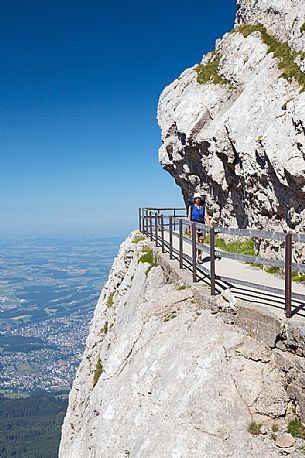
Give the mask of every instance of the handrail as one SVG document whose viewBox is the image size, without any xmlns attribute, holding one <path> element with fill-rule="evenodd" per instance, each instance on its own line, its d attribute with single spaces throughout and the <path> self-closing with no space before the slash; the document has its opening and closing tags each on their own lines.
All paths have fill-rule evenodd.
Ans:
<svg viewBox="0 0 305 458">
<path fill-rule="evenodd" d="M 180 208 L 173 208 L 175 207 L 169 208 L 162 208 L 148 207 L 144 207 L 143 210 L 147 210 L 152 211 L 154 210 L 159 211 L 172 211 L 174 210 L 179 211 L 186 211 L 186 207 Z"/>
<path fill-rule="evenodd" d="M 260 288 L 265 290 L 280 291 L 285 294 L 285 314 L 288 319 L 293 315 L 292 308 L 292 271 L 305 272 L 305 264 L 296 263 L 292 262 L 292 246 L 293 242 L 300 243 L 305 243 L 305 235 L 297 233 L 283 233 L 275 231 L 264 231 L 256 229 L 222 228 L 214 228 L 204 224 L 190 221 L 185 215 L 177 215 L 175 211 L 186 211 L 186 208 L 159 208 L 147 207 L 139 209 L 139 230 L 156 242 L 155 243 L 158 247 L 161 242 L 162 252 L 169 251 L 170 259 L 173 259 L 174 252 L 178 255 L 179 265 L 181 269 L 184 267 L 184 259 L 191 265 L 194 283 L 198 278 L 198 271 L 206 273 L 206 269 L 202 266 L 197 264 L 196 259 L 197 249 L 209 254 L 210 267 L 209 276 L 211 291 L 212 295 L 216 294 L 216 279 L 223 281 L 229 280 L 238 283 L 254 287 L 260 286 L 246 281 L 216 276 L 215 269 L 215 257 L 226 258 L 244 262 L 270 266 L 279 267 L 285 270 L 285 291 L 265 286 Z M 285 249 L 285 255 L 283 260 L 279 259 L 272 259 L 259 256 L 246 255 L 239 253 L 230 253 L 215 248 L 215 234 L 225 234 L 244 237 L 252 237 L 283 242 Z M 197 230 L 199 229 L 210 234 L 210 247 L 197 242 Z M 190 257 L 183 252 L 183 242 L 191 245 L 192 256 Z M 173 237 L 179 237 L 179 250 L 173 248 Z M 191 236 L 190 238 L 183 235 L 183 226 L 189 227 Z M 165 242 L 164 232 L 169 233 L 169 242 Z M 170 215 L 160 213 L 164 211 L 174 212 Z M 305 296 L 294 294 L 294 297 L 301 296 L 303 301 Z M 166 218 L 169 223 L 164 223 Z"/>
</svg>

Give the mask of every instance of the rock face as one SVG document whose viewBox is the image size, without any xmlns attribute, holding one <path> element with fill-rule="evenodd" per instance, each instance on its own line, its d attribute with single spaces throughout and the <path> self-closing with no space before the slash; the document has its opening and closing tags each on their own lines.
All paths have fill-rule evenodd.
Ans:
<svg viewBox="0 0 305 458">
<path fill-rule="evenodd" d="M 273 230 L 294 230 L 302 232 L 305 228 L 305 94 L 304 56 L 305 42 L 305 5 L 303 0 L 238 0 L 235 29 L 216 42 L 216 52 L 206 54 L 199 67 L 195 66 L 184 71 L 177 80 L 164 89 L 160 97 L 158 108 L 158 121 L 162 131 L 162 145 L 159 151 L 160 164 L 170 173 L 181 188 L 186 204 L 190 203 L 193 192 L 200 192 L 205 195 L 209 211 L 217 224 Z M 197 71 L 201 67 L 203 72 L 211 72 L 211 79 L 206 78 L 203 85 L 197 81 Z M 223 84 L 213 84 L 215 70 L 222 79 Z"/>
<path fill-rule="evenodd" d="M 277 367 L 269 349 L 233 325 L 225 324 L 221 317 L 200 306 L 194 298 L 192 288 L 171 279 L 161 265 L 150 268 L 149 264 L 140 262 L 144 242 L 134 244 L 132 234 L 123 244 L 115 261 L 108 281 L 99 299 L 91 325 L 85 351 L 70 394 L 68 410 L 63 425 L 59 456 L 63 458 L 120 457 L 240 457 L 279 457 L 281 452 L 269 433 L 274 422 L 283 421 L 290 405 L 284 385 L 283 375 Z M 261 427 L 263 435 L 251 435 L 248 429 L 252 421 Z M 97 374 L 97 360 L 101 360 L 101 372 Z"/>
</svg>

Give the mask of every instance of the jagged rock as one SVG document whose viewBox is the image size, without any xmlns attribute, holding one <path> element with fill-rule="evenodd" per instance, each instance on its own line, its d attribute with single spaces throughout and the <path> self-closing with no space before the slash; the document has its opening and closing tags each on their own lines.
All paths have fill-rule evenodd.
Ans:
<svg viewBox="0 0 305 458">
<path fill-rule="evenodd" d="M 217 40 L 217 49 L 220 56 L 219 74 L 231 84 L 197 83 L 196 65 L 184 71 L 175 81 L 165 88 L 160 97 L 158 107 L 158 121 L 162 131 L 162 145 L 159 150 L 160 164 L 170 173 L 181 188 L 185 203 L 189 204 L 195 191 L 205 195 L 209 211 L 216 224 L 264 229 L 272 231 L 294 229 L 303 233 L 305 225 L 305 93 L 300 91 L 300 86 L 294 79 L 289 82 L 281 76 L 283 71 L 278 68 L 278 61 L 263 42 L 261 33 L 256 31 L 246 37 L 238 32 L 225 34 L 222 40 Z M 237 24 L 263 24 L 269 33 L 282 42 L 287 42 L 293 51 L 304 51 L 305 33 L 301 31 L 305 16 L 305 8 L 303 0 L 238 0 Z M 269 256 L 283 257 L 282 245 L 276 242 L 272 245 L 257 241 L 257 248 Z M 305 258 L 304 249 L 298 245 L 295 255 L 296 260 Z M 297 59 L 300 68 L 305 69 L 304 55 Z M 206 65 L 213 57 L 209 52 L 201 62 Z"/>
</svg>

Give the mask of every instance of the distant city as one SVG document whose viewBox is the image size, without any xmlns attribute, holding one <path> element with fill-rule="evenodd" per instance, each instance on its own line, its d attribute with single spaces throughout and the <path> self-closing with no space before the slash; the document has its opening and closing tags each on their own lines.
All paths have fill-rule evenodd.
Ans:
<svg viewBox="0 0 305 458">
<path fill-rule="evenodd" d="M 106 281 L 121 240 L 117 237 L 96 239 L 42 239 L 10 240 L 0 241 L 0 394 L 27 393 L 42 389 L 65 396 L 69 391 L 83 352 L 90 322 L 102 287 Z"/>
</svg>

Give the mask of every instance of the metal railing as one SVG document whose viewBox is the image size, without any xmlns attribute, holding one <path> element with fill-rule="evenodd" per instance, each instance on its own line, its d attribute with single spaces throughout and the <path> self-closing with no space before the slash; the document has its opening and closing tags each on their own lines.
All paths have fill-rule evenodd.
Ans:
<svg viewBox="0 0 305 458">
<path fill-rule="evenodd" d="M 293 242 L 305 243 L 305 235 L 298 234 L 262 231 L 253 229 L 221 228 L 216 228 L 190 221 L 186 217 L 186 208 L 139 208 L 139 227 L 140 231 L 161 247 L 162 252 L 168 251 L 170 259 L 177 258 L 181 270 L 186 266 L 192 270 L 193 282 L 197 282 L 200 277 L 210 284 L 211 295 L 215 295 L 217 291 L 237 284 L 246 287 L 253 288 L 284 296 L 285 308 L 285 314 L 288 319 L 305 307 L 305 295 L 292 293 L 292 272 L 305 272 L 305 265 L 292 262 Z M 226 258 L 243 262 L 275 267 L 283 269 L 285 273 L 285 290 L 225 276 L 216 275 L 216 258 Z M 259 256 L 253 256 L 217 250 L 215 243 L 215 234 L 225 234 L 233 236 L 254 237 L 266 240 L 274 240 L 282 242 L 285 248 L 284 260 L 266 258 Z M 208 254 L 209 269 L 197 263 L 197 249 Z M 209 234 L 209 246 L 197 242 L 197 229 Z M 187 255 L 184 251 L 184 243 L 191 245 L 191 256 Z M 299 302 L 297 307 L 292 310 L 292 303 L 293 299 Z M 178 248 L 174 247 L 173 240 L 175 236 L 178 240 Z M 189 229 L 190 237 L 185 236 L 185 228 Z M 167 241 L 164 233 L 167 233 Z"/>
</svg>

